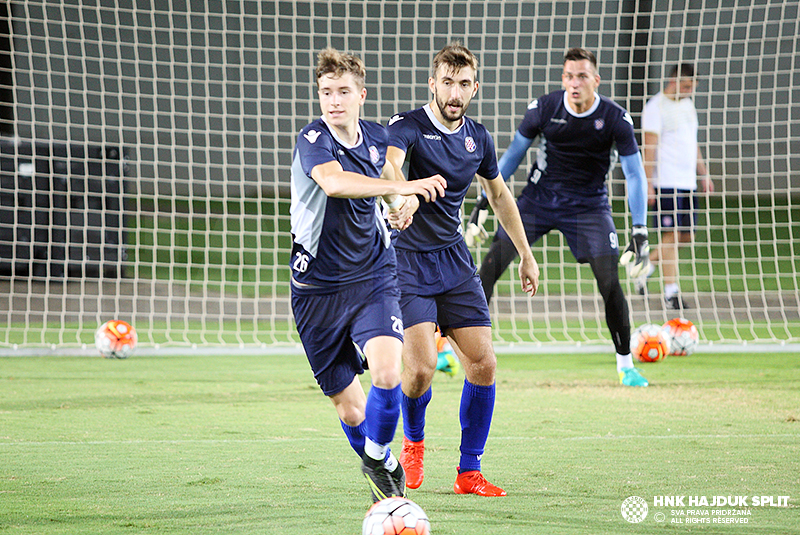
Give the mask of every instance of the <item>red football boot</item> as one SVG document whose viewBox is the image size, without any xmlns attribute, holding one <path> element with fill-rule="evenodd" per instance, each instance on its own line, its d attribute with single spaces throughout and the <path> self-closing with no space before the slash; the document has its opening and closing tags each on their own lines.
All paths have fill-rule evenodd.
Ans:
<svg viewBox="0 0 800 535">
<path fill-rule="evenodd" d="M 454 490 L 456 494 L 476 494 L 481 496 L 490 497 L 506 496 L 506 492 L 502 489 L 488 482 L 479 470 L 459 473 L 454 484 Z"/>
<path fill-rule="evenodd" d="M 405 471 L 406 479 L 406 486 L 412 489 L 416 489 L 420 487 L 424 478 L 423 460 L 424 456 L 424 439 L 418 442 L 414 442 L 404 437 L 403 440 L 403 446 L 400 454 L 399 461 Z"/>
</svg>

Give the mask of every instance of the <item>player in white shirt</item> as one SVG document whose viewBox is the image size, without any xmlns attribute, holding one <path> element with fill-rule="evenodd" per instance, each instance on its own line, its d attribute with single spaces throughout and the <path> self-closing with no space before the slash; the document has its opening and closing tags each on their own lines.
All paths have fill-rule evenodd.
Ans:
<svg viewBox="0 0 800 535">
<path fill-rule="evenodd" d="M 669 309 L 680 310 L 688 307 L 679 294 L 677 281 L 678 267 L 678 250 L 681 245 L 691 241 L 697 216 L 697 189 L 708 192 L 713 191 L 713 182 L 709 179 L 703 156 L 698 144 L 698 119 L 697 112 L 691 97 L 696 86 L 694 67 L 689 63 L 673 66 L 665 88 L 649 100 L 644 108 L 642 117 L 644 165 L 648 181 L 648 202 L 653 211 L 653 227 L 661 231 L 660 245 L 652 246 L 650 255 L 651 267 L 643 276 L 636 280 L 636 289 L 641 295 L 646 292 L 647 278 L 654 272 L 656 264 L 660 262 L 663 277 L 665 306 Z"/>
</svg>

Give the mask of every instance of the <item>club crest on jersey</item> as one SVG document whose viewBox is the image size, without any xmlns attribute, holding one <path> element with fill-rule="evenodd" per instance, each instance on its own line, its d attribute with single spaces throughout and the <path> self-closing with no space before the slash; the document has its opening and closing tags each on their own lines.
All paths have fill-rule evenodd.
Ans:
<svg viewBox="0 0 800 535">
<path fill-rule="evenodd" d="M 373 145 L 369 147 L 370 160 L 371 158 L 372 163 L 377 165 L 380 159 L 380 155 L 378 149 Z"/>
<path fill-rule="evenodd" d="M 465 146 L 466 150 L 470 153 L 473 153 L 476 149 L 477 148 L 476 144 L 474 140 L 471 136 L 467 136 L 465 139 Z"/>
<path fill-rule="evenodd" d="M 304 134 L 304 136 L 310 143 L 314 144 L 318 138 L 321 134 L 321 132 L 314 130 L 310 130 L 310 131 Z"/>
<path fill-rule="evenodd" d="M 605 124 L 603 119 L 596 119 L 594 123 L 595 129 L 598 130 L 602 130 Z"/>
</svg>

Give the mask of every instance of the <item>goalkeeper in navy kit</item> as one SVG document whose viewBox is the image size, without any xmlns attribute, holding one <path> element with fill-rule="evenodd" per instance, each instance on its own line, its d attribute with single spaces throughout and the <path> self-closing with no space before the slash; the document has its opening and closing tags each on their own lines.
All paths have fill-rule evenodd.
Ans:
<svg viewBox="0 0 800 535">
<path fill-rule="evenodd" d="M 647 182 L 639 149 L 635 139 L 633 122 L 627 111 L 609 99 L 596 93 L 600 80 L 594 53 L 574 47 L 565 54 L 562 78 L 563 89 L 541 97 L 530 104 L 509 147 L 499 162 L 500 173 L 506 180 L 515 172 L 535 138 L 540 138 L 537 159 L 530 171 L 527 184 L 517 201 L 529 243 L 533 244 L 551 230 L 558 230 L 564 235 L 572 253 L 579 263 L 589 263 L 604 301 L 606 320 L 616 351 L 617 371 L 621 385 L 646 387 L 649 383 L 633 365 L 630 349 L 630 325 L 628 304 L 619 280 L 618 261 L 626 266 L 631 278 L 646 273 L 649 267 L 649 249 L 646 223 L 647 201 Z M 620 258 L 618 240 L 610 208 L 605 180 L 610 168 L 616 149 L 626 180 L 633 225 L 630 243 Z M 501 225 L 483 261 L 479 273 L 487 300 L 491 299 L 495 283 L 518 254 Z M 468 243 L 481 236 L 488 206 L 483 197 L 472 213 L 467 232 Z"/>
</svg>

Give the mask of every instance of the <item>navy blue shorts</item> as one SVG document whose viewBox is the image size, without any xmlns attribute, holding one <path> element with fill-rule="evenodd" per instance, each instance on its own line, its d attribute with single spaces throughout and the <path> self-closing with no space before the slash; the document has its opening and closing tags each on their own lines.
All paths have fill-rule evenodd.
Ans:
<svg viewBox="0 0 800 535">
<path fill-rule="evenodd" d="M 292 308 L 298 332 L 316 380 L 326 397 L 337 394 L 350 385 L 357 374 L 362 374 L 364 370 L 362 359 L 354 343 L 362 350 L 370 339 L 380 336 L 392 336 L 403 341 L 403 323 L 399 303 L 400 295 L 395 274 L 391 272 L 391 276 L 380 277 L 369 281 L 342 286 L 337 292 L 320 294 L 292 287 Z"/>
<path fill-rule="evenodd" d="M 610 208 L 607 203 L 585 204 L 570 197 L 560 197 L 559 192 L 548 192 L 546 204 L 525 196 L 520 196 L 517 202 L 528 242 L 532 245 L 543 236 L 553 230 L 558 230 L 563 234 L 573 255 L 579 263 L 586 263 L 591 258 L 619 254 L 618 238 Z M 510 238 L 501 226 L 496 234 L 499 238 L 511 242 Z"/>
<path fill-rule="evenodd" d="M 695 191 L 669 188 L 656 188 L 656 207 L 652 219 L 654 228 L 663 230 L 676 228 L 681 231 L 690 232 L 696 225 L 698 200 Z"/>
<path fill-rule="evenodd" d="M 397 249 L 398 275 L 401 292 L 400 304 L 405 325 L 410 326 L 426 322 L 436 323 L 444 333 L 451 328 L 457 328 L 479 326 L 491 326 L 491 320 L 485 296 L 473 259 L 466 244 L 462 240 L 452 246 L 433 252 L 420 252 Z"/>
</svg>

